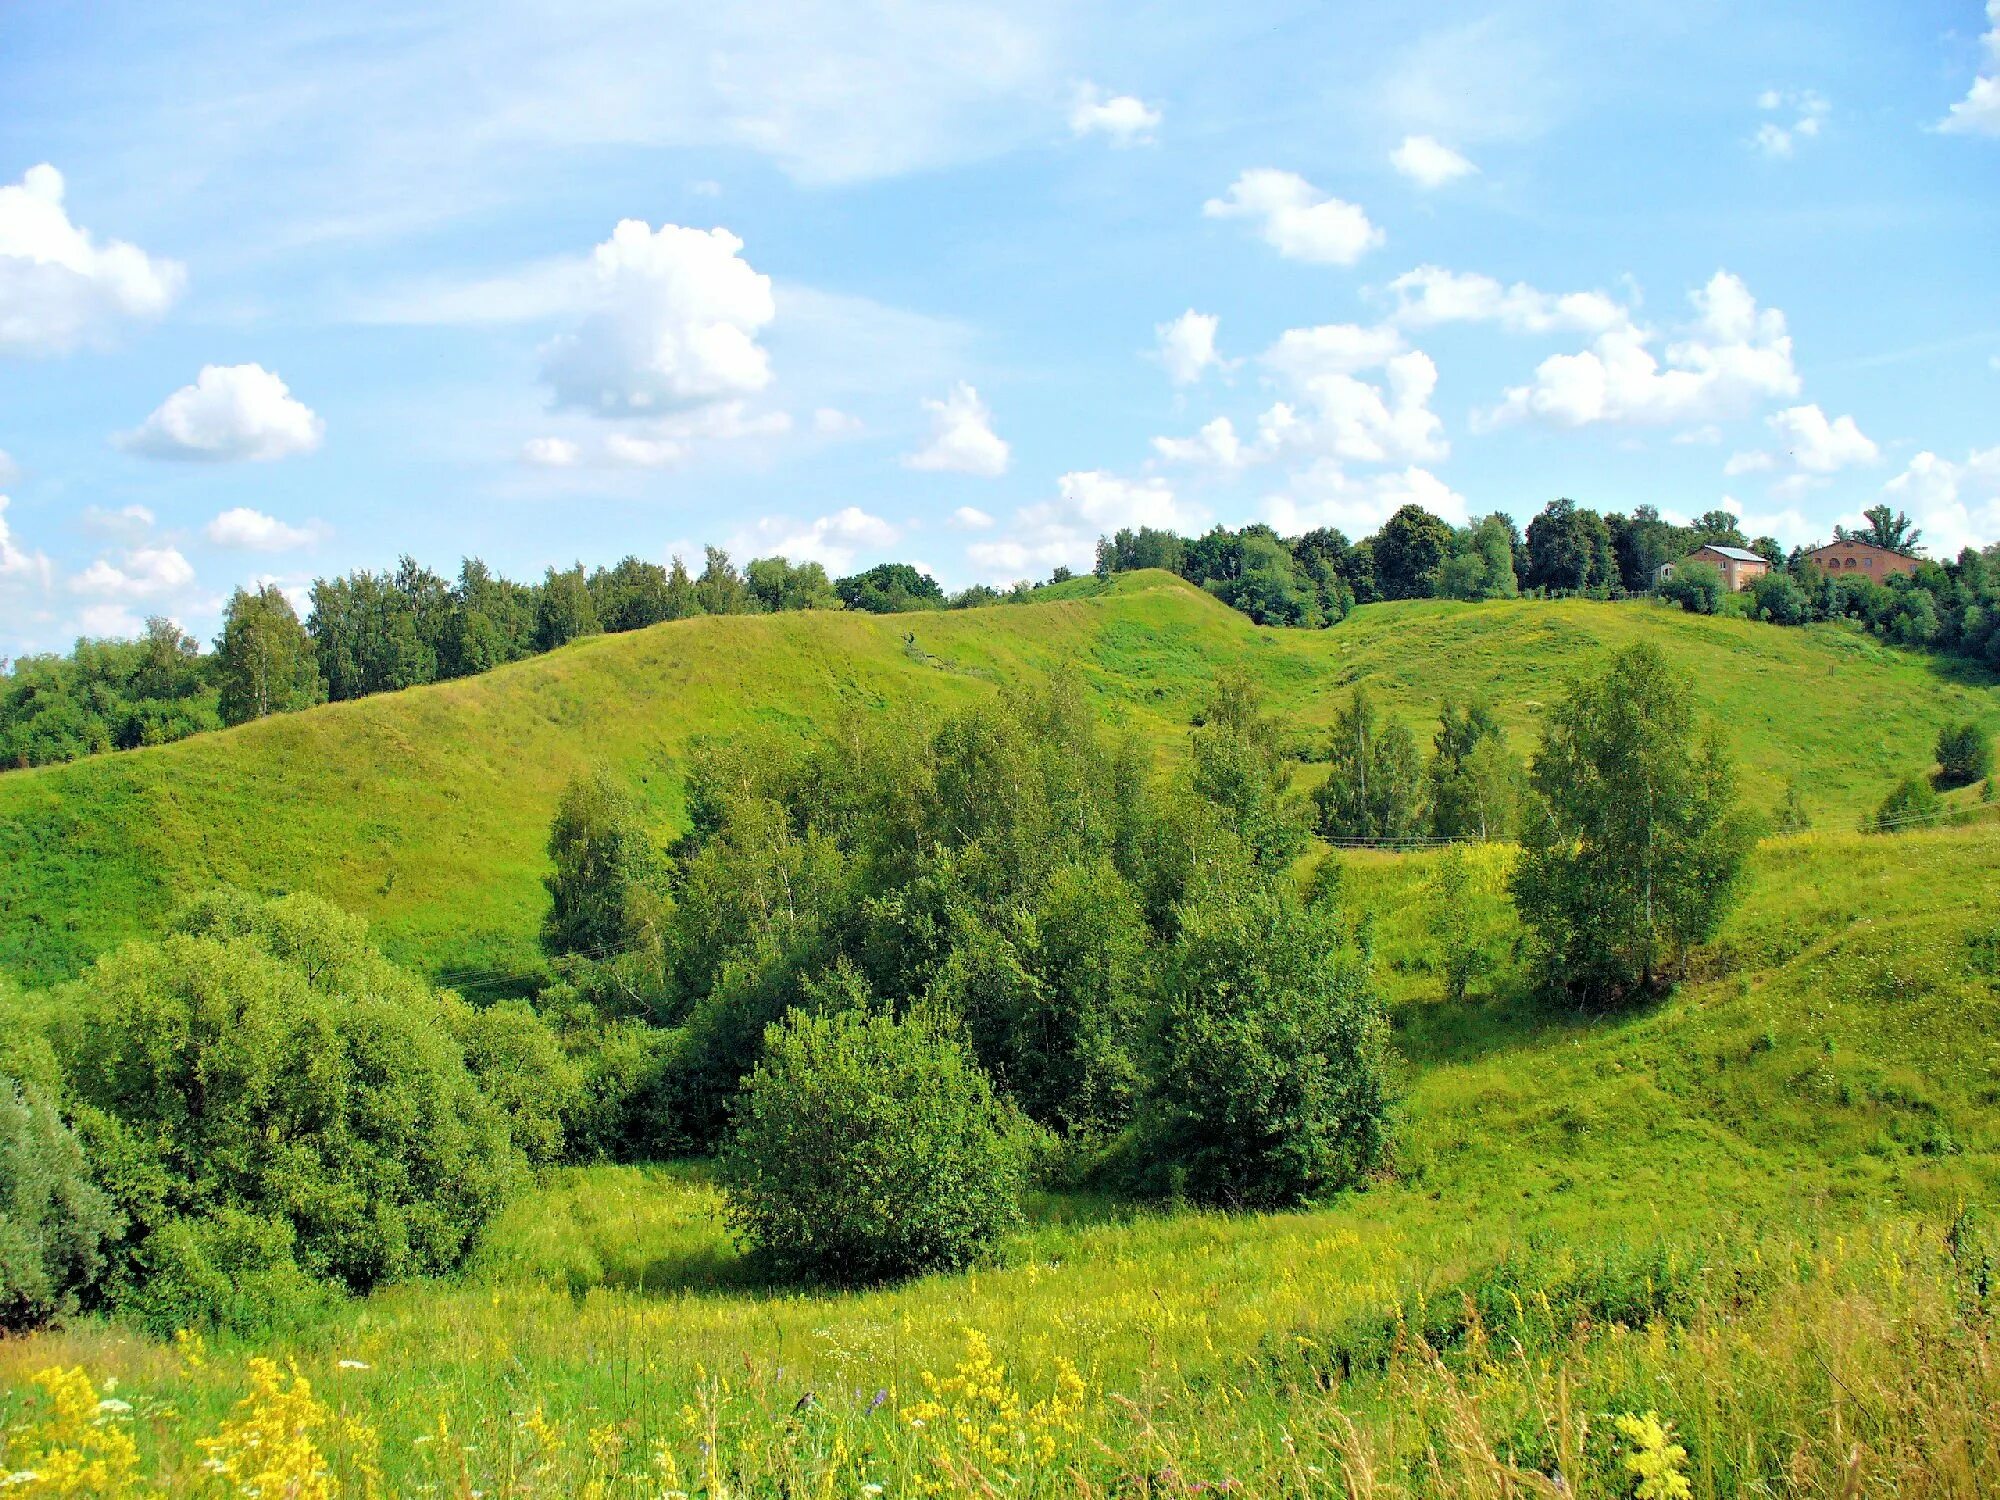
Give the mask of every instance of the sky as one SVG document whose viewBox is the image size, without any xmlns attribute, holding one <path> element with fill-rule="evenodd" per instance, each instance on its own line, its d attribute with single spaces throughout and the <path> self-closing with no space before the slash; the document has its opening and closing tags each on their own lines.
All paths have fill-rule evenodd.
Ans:
<svg viewBox="0 0 2000 1500">
<path fill-rule="evenodd" d="M 0 658 L 133 631 L 160 613 L 207 640 L 234 588 L 393 565 L 402 553 L 449 575 L 470 554 L 511 575 L 700 551 L 819 560 L 837 575 L 885 559 L 916 561 L 951 589 L 1089 567 L 1096 537 L 1123 526 L 1333 525 L 1358 538 L 1409 501 L 1458 522 L 1500 509 L 1524 522 L 1552 498 L 1687 517 L 1722 506 L 1786 545 L 1815 541 L 1882 500 L 1911 513 L 1938 554 L 2000 538 L 2000 0 L 1855 0 L 1144 4 L 501 0 L 239 6 L 171 0 L 8 0 L 0 20 Z"/>
</svg>

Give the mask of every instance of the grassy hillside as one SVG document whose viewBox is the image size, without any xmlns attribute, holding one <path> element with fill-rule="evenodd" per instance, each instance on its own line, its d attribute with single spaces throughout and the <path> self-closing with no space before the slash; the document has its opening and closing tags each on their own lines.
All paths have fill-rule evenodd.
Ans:
<svg viewBox="0 0 2000 1500">
<path fill-rule="evenodd" d="M 472 986 L 533 967 L 547 819 L 564 782 L 582 765 L 608 763 L 639 785 L 666 830 L 679 817 L 680 759 L 695 736 L 808 731 L 847 710 L 896 703 L 963 705 L 1026 675 L 1073 661 L 1099 693 L 1107 717 L 1135 725 L 1169 752 L 1218 669 L 1245 669 L 1302 726 L 1322 726 L 1356 681 L 1422 727 L 1444 694 L 1486 693 L 1526 750 L 1539 707 L 1594 650 L 1651 638 L 1693 674 L 1703 701 L 1730 729 L 1752 797 L 1769 801 L 1794 777 L 1820 820 L 1851 825 L 1898 774 L 1926 768 L 1937 727 L 1968 716 L 2000 728 L 2000 697 L 1988 680 L 1834 626 L 1791 631 L 1643 605 L 1528 601 L 1471 606 L 1431 600 L 1369 607 L 1326 633 L 1261 629 L 1168 574 L 1129 574 L 1108 586 L 1081 579 L 1047 602 L 893 618 L 829 613 L 695 619 L 583 642 L 478 678 L 339 704 L 157 748 L 0 777 L 0 970 L 31 982 L 69 973 L 117 940 L 152 929 L 187 895 L 223 881 L 265 891 L 310 889 L 369 917 L 391 954 Z"/>
<path fill-rule="evenodd" d="M 1625 1495 L 1612 1414 L 1656 1410 L 1678 1427 L 1695 1493 L 1988 1494 L 2000 1457 L 1990 1244 L 1975 1228 L 2000 1186 L 2000 835 L 1969 827 L 1883 839 L 1831 832 L 1769 842 L 1754 856 L 1745 898 L 1694 980 L 1663 1006 L 1608 1020 L 1547 1014 L 1524 1002 L 1512 971 L 1448 1007 L 1423 969 L 1408 910 L 1425 857 L 1352 858 L 1346 900 L 1377 915 L 1408 1064 L 1395 1178 L 1311 1212 L 1281 1216 L 1158 1215 L 1086 1199 L 1052 1199 L 994 1269 L 853 1295 L 775 1293 L 752 1281 L 721 1228 L 716 1194 L 693 1169 L 592 1169 L 559 1173 L 497 1223 L 467 1284 L 396 1287 L 289 1341 L 284 1348 L 374 1440 L 393 1492 L 573 1494 L 614 1474 L 654 1476 L 605 1493 L 990 1492 L 974 1440 L 917 1426 L 928 1373 L 949 1375 L 974 1330 L 990 1343 L 1024 1405 L 1060 1397 L 1059 1355 L 1081 1372 L 1075 1413 L 1048 1417 L 1043 1491 L 1189 1493 L 1556 1494 L 1504 1471 L 1563 1464 L 1575 1494 Z M 198 1367 L 160 1348 L 91 1328 L 0 1348 L 0 1389 L 47 1364 L 80 1362 L 149 1414 L 148 1446 L 183 1456 L 244 1388 L 244 1349 L 219 1349 Z"/>
</svg>

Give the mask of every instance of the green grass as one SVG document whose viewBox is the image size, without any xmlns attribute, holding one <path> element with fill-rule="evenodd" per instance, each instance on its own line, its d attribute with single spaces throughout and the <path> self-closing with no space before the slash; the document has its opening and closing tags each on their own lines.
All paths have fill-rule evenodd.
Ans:
<svg viewBox="0 0 2000 1500">
<path fill-rule="evenodd" d="M 1149 573 L 1060 585 L 1057 598 L 972 611 L 883 617 L 829 613 L 696 619 L 588 641 L 477 678 L 333 705 L 167 746 L 0 776 L 0 970 L 31 984 L 72 973 L 117 941 L 154 931 L 187 897 L 225 881 L 263 892 L 311 890 L 366 916 L 391 955 L 476 992 L 535 971 L 546 827 L 561 786 L 581 767 L 600 762 L 630 778 L 667 832 L 679 819 L 684 757 L 696 736 L 811 732 L 845 711 L 904 703 L 953 708 L 1063 663 L 1075 664 L 1098 694 L 1107 720 L 1133 725 L 1170 755 L 1218 669 L 1245 670 L 1306 733 L 1321 728 L 1357 681 L 1425 732 L 1444 694 L 1489 696 L 1525 752 L 1541 705 L 1596 651 L 1653 639 L 1694 676 L 1702 703 L 1727 726 L 1752 800 L 1771 804 L 1794 778 L 1820 822 L 1852 824 L 1900 774 L 1927 769 L 1937 728 L 1966 717 L 2000 729 L 2000 697 L 1989 680 L 1935 658 L 1903 653 L 1836 625 L 1789 631 L 1739 620 L 1700 618 L 1642 603 L 1537 600 L 1467 606 L 1433 600 L 1366 607 L 1330 632 L 1265 630 L 1169 575 Z"/>
<path fill-rule="evenodd" d="M 1547 1012 L 1529 1002 L 1510 963 L 1452 1007 L 1424 967 L 1412 908 L 1427 858 L 1363 856 L 1348 861 L 1349 908 L 1372 912 L 1407 1061 L 1394 1174 L 1312 1211 L 1275 1217 L 1161 1212 L 1090 1199 L 1046 1199 L 994 1268 L 846 1295 L 766 1287 L 727 1240 L 717 1194 L 699 1167 L 565 1169 L 501 1215 L 462 1281 L 389 1288 L 277 1346 L 377 1438 L 394 1493 L 577 1494 L 587 1482 L 644 1473 L 663 1446 L 691 1492 L 705 1442 L 727 1456 L 738 1490 L 853 1493 L 864 1479 L 902 1493 L 924 1474 L 955 1492 L 982 1488 L 943 1462 L 908 1420 L 930 1373 L 949 1373 L 973 1328 L 988 1340 L 1029 1402 L 1054 1390 L 1058 1356 L 1075 1362 L 1090 1394 L 1045 1489 L 1116 1487 L 1167 1463 L 1208 1485 L 1234 1478 L 1255 1494 L 1295 1487 L 1287 1466 L 1368 1463 L 1389 1493 L 1498 1494 L 1488 1462 L 1547 1467 L 1572 1442 L 1601 1494 L 1619 1494 L 1610 1414 L 1657 1409 L 1679 1425 L 1698 1493 L 1839 1492 L 1857 1426 L 1879 1492 L 1919 1493 L 1961 1461 L 1991 1481 L 2000 1457 L 1990 1266 L 1944 1233 L 1964 1209 L 1991 1210 L 2000 1176 L 2000 838 L 1990 825 L 1881 838 L 1837 831 L 1768 842 L 1754 856 L 1746 898 L 1689 982 L 1664 1004 L 1611 1018 Z M 0 1347 L 0 1388 L 51 1362 L 81 1363 L 138 1406 L 156 1466 L 188 1462 L 190 1433 L 213 1428 L 242 1390 L 247 1345 L 218 1348 L 200 1369 L 115 1330 L 90 1326 Z M 540 1480 L 528 1475 L 533 1411 L 562 1436 Z M 453 1452 L 433 1453 L 443 1413 Z"/>
</svg>

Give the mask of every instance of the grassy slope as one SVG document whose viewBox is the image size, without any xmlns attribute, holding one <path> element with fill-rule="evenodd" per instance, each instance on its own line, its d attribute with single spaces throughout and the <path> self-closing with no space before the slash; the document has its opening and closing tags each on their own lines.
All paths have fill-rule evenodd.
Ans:
<svg viewBox="0 0 2000 1500">
<path fill-rule="evenodd" d="M 1752 797 L 1768 801 L 1793 776 L 1820 817 L 1851 822 L 1900 773 L 1925 768 L 1937 726 L 1968 715 L 2000 727 L 2000 700 L 1987 681 L 1832 626 L 1790 631 L 1630 604 L 1528 601 L 1472 606 L 1430 601 L 1369 607 L 1328 633 L 1263 630 L 1165 574 L 1133 574 L 1107 587 L 1081 579 L 1052 602 L 923 616 L 796 615 L 699 619 L 587 642 L 474 679 L 327 707 L 159 748 L 0 777 L 0 970 L 31 982 L 70 972 L 115 941 L 152 929 L 186 895 L 225 880 L 261 890 L 313 889 L 368 917 L 394 955 L 469 984 L 533 966 L 546 822 L 564 781 L 585 763 L 610 763 L 641 785 L 665 827 L 679 814 L 679 761 L 692 737 L 769 728 L 802 733 L 851 706 L 963 704 L 1066 659 L 1080 664 L 1112 715 L 1171 745 L 1218 667 L 1240 666 L 1265 685 L 1274 706 L 1307 727 L 1325 724 L 1354 681 L 1421 725 L 1445 693 L 1485 692 L 1525 746 L 1538 708 L 1595 649 L 1651 638 L 1694 674 L 1703 700 L 1730 728 Z"/>
</svg>

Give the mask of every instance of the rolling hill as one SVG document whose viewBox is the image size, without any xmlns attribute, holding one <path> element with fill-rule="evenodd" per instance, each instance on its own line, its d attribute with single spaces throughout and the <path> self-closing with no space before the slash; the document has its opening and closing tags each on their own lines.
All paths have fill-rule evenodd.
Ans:
<svg viewBox="0 0 2000 1500">
<path fill-rule="evenodd" d="M 29 984 L 68 974 L 123 938 L 153 930 L 187 896 L 221 882 L 263 891 L 310 889 L 368 917 L 391 955 L 473 988 L 535 968 L 546 824 L 563 784 L 582 766 L 608 764 L 639 787 L 666 832 L 680 816 L 681 758 L 697 736 L 808 732 L 847 710 L 908 702 L 950 708 L 1066 662 L 1083 672 L 1109 719 L 1134 726 L 1170 754 L 1218 670 L 1244 670 L 1305 733 L 1323 725 L 1357 682 L 1427 735 L 1441 697 L 1485 694 L 1525 752 L 1541 705 L 1594 653 L 1644 638 L 1658 643 L 1692 676 L 1703 704 L 1728 730 L 1751 799 L 1770 804 L 1794 778 L 1817 822 L 1850 827 L 1900 774 L 1927 769 L 1937 727 L 1967 717 L 2000 727 L 2000 693 L 1964 667 L 1894 649 L 1837 625 L 1788 631 L 1739 620 L 1695 617 L 1643 603 L 1418 601 L 1369 606 L 1329 632 L 1262 629 L 1169 574 L 1140 573 L 1067 585 L 1030 604 L 900 617 L 826 613 L 701 618 L 587 640 L 484 676 L 313 709 L 162 747 L 0 776 L 0 971 Z"/>
</svg>

